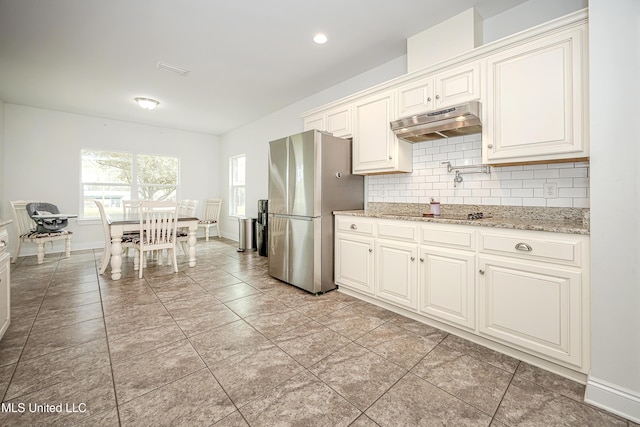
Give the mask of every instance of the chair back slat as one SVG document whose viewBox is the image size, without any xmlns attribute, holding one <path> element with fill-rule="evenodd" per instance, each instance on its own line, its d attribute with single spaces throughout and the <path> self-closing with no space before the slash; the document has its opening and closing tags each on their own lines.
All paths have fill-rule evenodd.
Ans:
<svg viewBox="0 0 640 427">
<path fill-rule="evenodd" d="M 103 230 L 105 237 L 105 242 L 110 242 L 111 239 L 110 234 L 110 224 L 111 222 L 105 211 L 104 206 L 100 201 L 94 200 L 94 202 L 98 208 L 102 222 L 103 226 Z"/>
<path fill-rule="evenodd" d="M 32 230 L 35 230 L 37 226 L 35 222 L 29 215 L 26 206 L 31 203 L 35 203 L 38 201 L 30 200 L 21 200 L 17 201 L 11 201 L 13 219 L 18 231 L 19 237 L 27 233 Z"/>
<path fill-rule="evenodd" d="M 135 217 L 138 213 L 140 204 L 140 200 L 123 200 L 122 203 L 124 219 L 127 219 Z"/>
<path fill-rule="evenodd" d="M 139 208 L 141 237 L 141 250 L 153 250 L 158 249 L 171 248 L 175 245 L 177 224 L 178 206 L 176 202 L 165 202 L 141 201 Z"/>
<path fill-rule="evenodd" d="M 197 206 L 199 202 L 198 200 L 183 199 L 179 204 L 179 215 L 184 216 L 192 217 L 195 216 Z"/>
<path fill-rule="evenodd" d="M 207 199 L 205 202 L 204 221 L 219 221 L 220 210 L 222 202 L 222 199 Z"/>
</svg>

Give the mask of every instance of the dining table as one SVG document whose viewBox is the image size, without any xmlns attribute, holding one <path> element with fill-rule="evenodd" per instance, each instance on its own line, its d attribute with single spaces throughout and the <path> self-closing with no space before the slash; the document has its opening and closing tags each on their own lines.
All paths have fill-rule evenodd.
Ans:
<svg viewBox="0 0 640 427">
<path fill-rule="evenodd" d="M 122 240 L 123 234 L 127 232 L 140 231 L 140 221 L 137 213 L 124 215 L 110 214 L 111 224 L 110 222 L 111 252 L 110 264 L 111 268 L 111 276 L 112 280 L 121 280 L 122 254 L 123 253 Z M 189 263 L 189 267 L 196 267 L 196 234 L 198 227 L 199 218 L 192 216 L 178 216 L 178 228 L 188 228 L 188 233 L 187 248 Z"/>
</svg>

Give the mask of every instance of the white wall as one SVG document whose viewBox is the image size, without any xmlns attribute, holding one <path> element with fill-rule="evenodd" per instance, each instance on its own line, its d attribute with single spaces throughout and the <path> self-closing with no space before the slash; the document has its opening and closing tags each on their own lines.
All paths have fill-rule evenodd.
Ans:
<svg viewBox="0 0 640 427">
<path fill-rule="evenodd" d="M 219 140 L 216 136 L 170 129 L 17 105 L 5 104 L 3 173 L 4 179 L 4 212 L 10 217 L 9 200 L 38 199 L 55 203 L 63 212 L 78 213 L 81 207 L 80 192 L 80 149 L 87 148 L 154 154 L 179 155 L 181 164 L 179 198 L 202 199 L 219 194 Z M 73 230 L 72 250 L 103 247 L 104 239 L 101 223 L 96 221 L 84 222 L 72 220 L 68 229 Z M 34 245 L 26 245 L 21 254 L 35 253 Z M 61 246 L 46 251 L 53 252 L 62 250 Z M 10 240 L 15 241 L 15 234 L 10 234 Z"/>
<path fill-rule="evenodd" d="M 587 388 L 587 399 L 591 402 L 640 421 L 640 246 L 640 173 L 640 126 L 638 120 L 627 120 L 629 111 L 635 111 L 640 94 L 640 0 L 590 0 L 590 19 L 591 171 L 592 204 L 591 209 L 591 269 L 592 369 Z"/>
<path fill-rule="evenodd" d="M 229 158 L 241 154 L 247 154 L 246 201 L 246 214 L 250 217 L 257 216 L 257 200 L 268 198 L 268 142 L 272 140 L 303 131 L 301 115 L 307 111 L 399 76 L 406 73 L 406 58 L 403 56 L 314 95 L 222 136 L 220 153 L 221 163 L 221 195 L 227 202 L 229 191 Z M 225 237 L 237 240 L 238 232 L 238 223 L 236 218 L 228 216 L 228 205 L 223 207 L 221 215 L 221 231 Z"/>
<path fill-rule="evenodd" d="M 483 27 L 483 43 L 487 44 L 491 42 L 546 22 L 578 10 L 588 7 L 588 0 L 530 0 L 505 11 L 493 17 L 484 20 Z"/>
</svg>

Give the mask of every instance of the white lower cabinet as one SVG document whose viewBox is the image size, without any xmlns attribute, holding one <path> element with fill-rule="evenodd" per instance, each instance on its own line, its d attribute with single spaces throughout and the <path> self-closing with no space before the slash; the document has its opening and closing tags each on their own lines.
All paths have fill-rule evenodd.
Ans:
<svg viewBox="0 0 640 427">
<path fill-rule="evenodd" d="M 8 245 L 8 236 L 6 226 L 0 226 L 0 340 L 8 328 L 10 323 L 10 276 L 9 263 L 10 257 L 7 249 Z"/>
<path fill-rule="evenodd" d="M 418 252 L 416 244 L 397 242 L 379 239 L 375 244 L 375 270 L 376 296 L 384 300 L 412 310 L 417 309 L 417 278 L 418 264 L 417 260 Z"/>
<path fill-rule="evenodd" d="M 335 216 L 335 246 L 334 275 L 336 284 L 369 295 L 374 295 L 374 236 L 375 220 L 367 218 L 343 216 Z"/>
<path fill-rule="evenodd" d="M 470 329 L 475 327 L 475 256 L 473 252 L 467 252 L 435 247 L 421 246 L 420 251 L 420 278 L 419 295 L 420 301 L 419 310 L 424 313 L 440 320 Z"/>
<path fill-rule="evenodd" d="M 582 280 L 581 273 L 575 269 L 505 258 L 480 256 L 478 262 L 479 275 L 478 286 L 478 304 L 479 320 L 478 329 L 480 333 L 537 353 L 578 367 L 582 367 L 583 305 Z"/>
<path fill-rule="evenodd" d="M 367 294 L 374 295 L 374 239 L 369 237 L 362 237 L 337 233 L 335 239 L 335 283 Z"/>
<path fill-rule="evenodd" d="M 589 237 L 581 235 L 411 221 L 336 216 L 336 284 L 366 298 L 379 300 L 383 306 L 398 307 L 398 312 L 438 322 L 463 334 L 471 334 L 490 343 L 497 343 L 565 369 L 586 373 L 589 369 Z"/>
</svg>

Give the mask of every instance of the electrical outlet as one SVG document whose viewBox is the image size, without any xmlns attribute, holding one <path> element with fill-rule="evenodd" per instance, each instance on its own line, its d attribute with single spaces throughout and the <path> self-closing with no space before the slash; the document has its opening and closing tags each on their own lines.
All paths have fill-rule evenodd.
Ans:
<svg viewBox="0 0 640 427">
<path fill-rule="evenodd" d="M 558 196 L 557 183 L 551 182 L 549 183 L 544 183 L 543 186 L 543 192 L 544 198 L 550 199 L 553 198 L 557 198 Z"/>
</svg>

